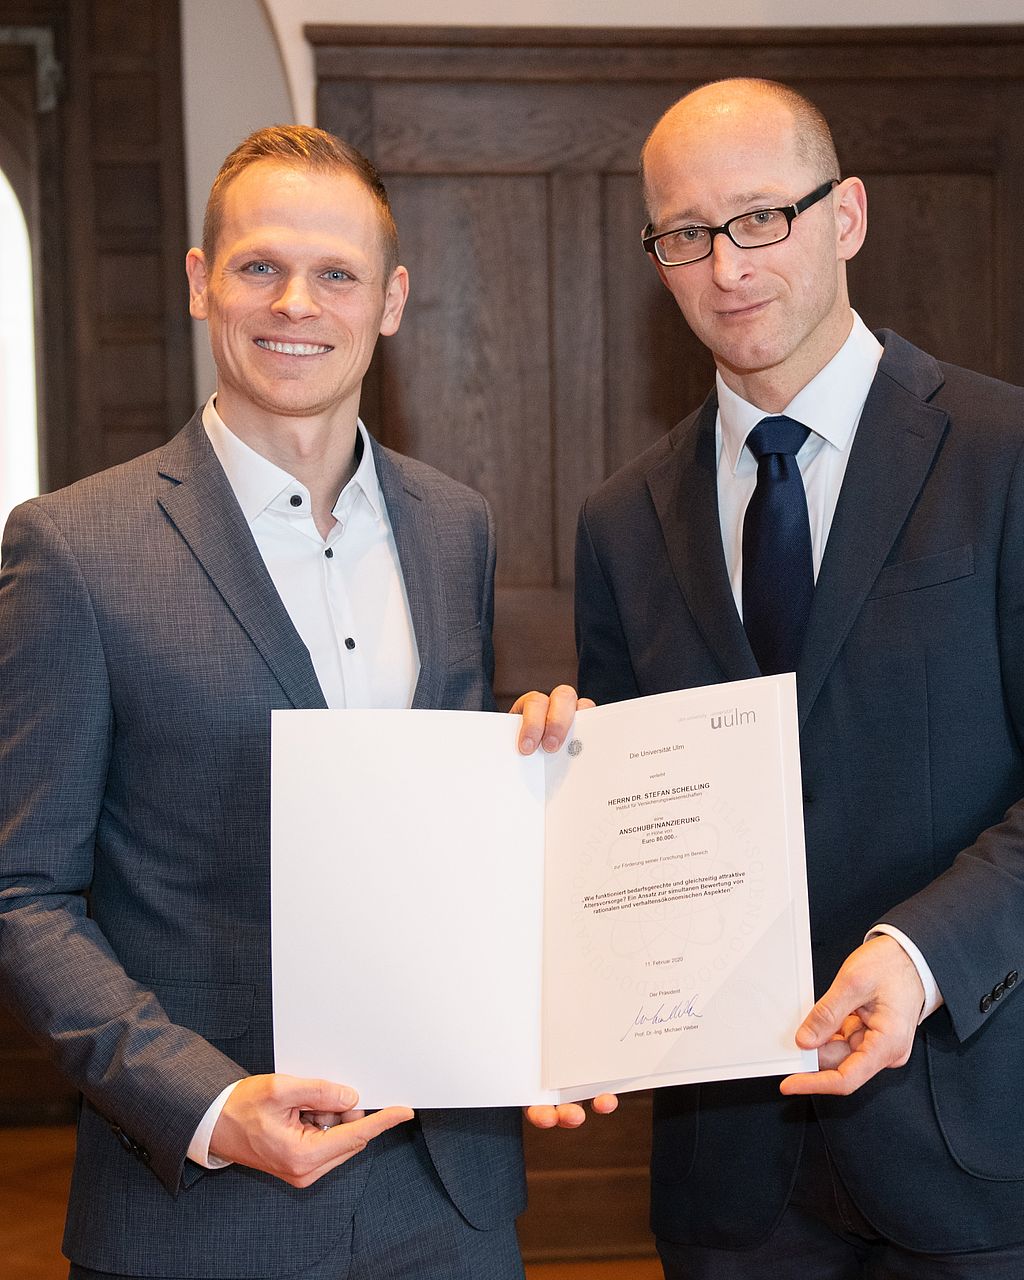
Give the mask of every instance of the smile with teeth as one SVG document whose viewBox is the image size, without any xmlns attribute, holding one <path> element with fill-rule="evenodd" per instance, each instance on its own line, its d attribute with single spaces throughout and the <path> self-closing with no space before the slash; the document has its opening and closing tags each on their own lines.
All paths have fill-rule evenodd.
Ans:
<svg viewBox="0 0 1024 1280">
<path fill-rule="evenodd" d="M 312 356 L 325 354 L 334 349 L 330 345 L 272 341 L 266 339 L 258 338 L 254 340 L 257 346 L 276 353 L 294 356 Z"/>
</svg>

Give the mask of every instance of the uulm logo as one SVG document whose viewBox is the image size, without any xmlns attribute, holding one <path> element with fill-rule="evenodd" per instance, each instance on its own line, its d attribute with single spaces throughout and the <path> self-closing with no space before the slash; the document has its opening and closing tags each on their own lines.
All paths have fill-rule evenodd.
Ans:
<svg viewBox="0 0 1024 1280">
<path fill-rule="evenodd" d="M 756 723 L 756 712 L 751 710 L 743 711 L 736 708 L 710 717 L 710 721 L 712 729 L 728 728 L 740 725 Z"/>
</svg>

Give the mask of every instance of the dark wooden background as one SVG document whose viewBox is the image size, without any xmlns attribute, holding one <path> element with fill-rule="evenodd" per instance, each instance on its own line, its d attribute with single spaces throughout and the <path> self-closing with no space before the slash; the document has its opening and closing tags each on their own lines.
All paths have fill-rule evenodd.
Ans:
<svg viewBox="0 0 1024 1280">
<path fill-rule="evenodd" d="M 177 2 L 157 0 L 0 0 L 0 25 L 48 32 L 62 74 L 55 106 L 40 109 L 34 45 L 0 41 L 0 162 L 23 206 L 33 244 L 42 486 L 50 490 L 157 446 L 181 426 L 194 411 L 190 337 L 183 263 L 187 245 Z M 76 1096 L 0 1009 L 0 1124 L 72 1117 Z"/>
</svg>

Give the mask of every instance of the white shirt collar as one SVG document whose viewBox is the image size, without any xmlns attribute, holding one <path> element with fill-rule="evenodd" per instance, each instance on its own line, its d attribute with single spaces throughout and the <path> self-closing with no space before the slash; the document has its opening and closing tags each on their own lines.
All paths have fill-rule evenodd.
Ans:
<svg viewBox="0 0 1024 1280">
<path fill-rule="evenodd" d="M 251 525 L 273 504 L 285 494 L 301 493 L 305 502 L 304 511 L 309 512 L 309 497 L 307 488 L 284 470 L 254 450 L 231 431 L 219 416 L 215 406 L 215 396 L 211 396 L 204 407 L 202 417 L 203 426 L 247 521 Z M 378 519 L 382 515 L 383 503 L 368 433 L 362 421 L 357 419 L 357 428 L 362 444 L 362 454 L 355 473 L 339 494 L 333 513 L 337 518 L 343 505 L 350 505 L 361 490 Z"/>
<path fill-rule="evenodd" d="M 836 354 L 808 384 L 799 391 L 783 412 L 812 429 L 813 433 L 843 451 L 849 446 L 883 351 L 881 345 L 854 311 L 853 325 L 847 340 Z M 718 373 L 716 377 L 722 450 L 730 471 L 735 473 L 748 434 L 759 421 L 766 416 L 766 411 L 745 400 L 729 388 Z"/>
</svg>

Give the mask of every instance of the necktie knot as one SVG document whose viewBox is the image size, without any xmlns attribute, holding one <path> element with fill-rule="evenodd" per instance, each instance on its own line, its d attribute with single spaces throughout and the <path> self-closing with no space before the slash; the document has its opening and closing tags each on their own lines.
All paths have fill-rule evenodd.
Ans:
<svg viewBox="0 0 1024 1280">
<path fill-rule="evenodd" d="M 751 431 L 746 439 L 746 446 L 758 461 L 769 455 L 796 455 L 809 435 L 809 428 L 794 420 L 783 415 L 763 418 Z"/>
</svg>

